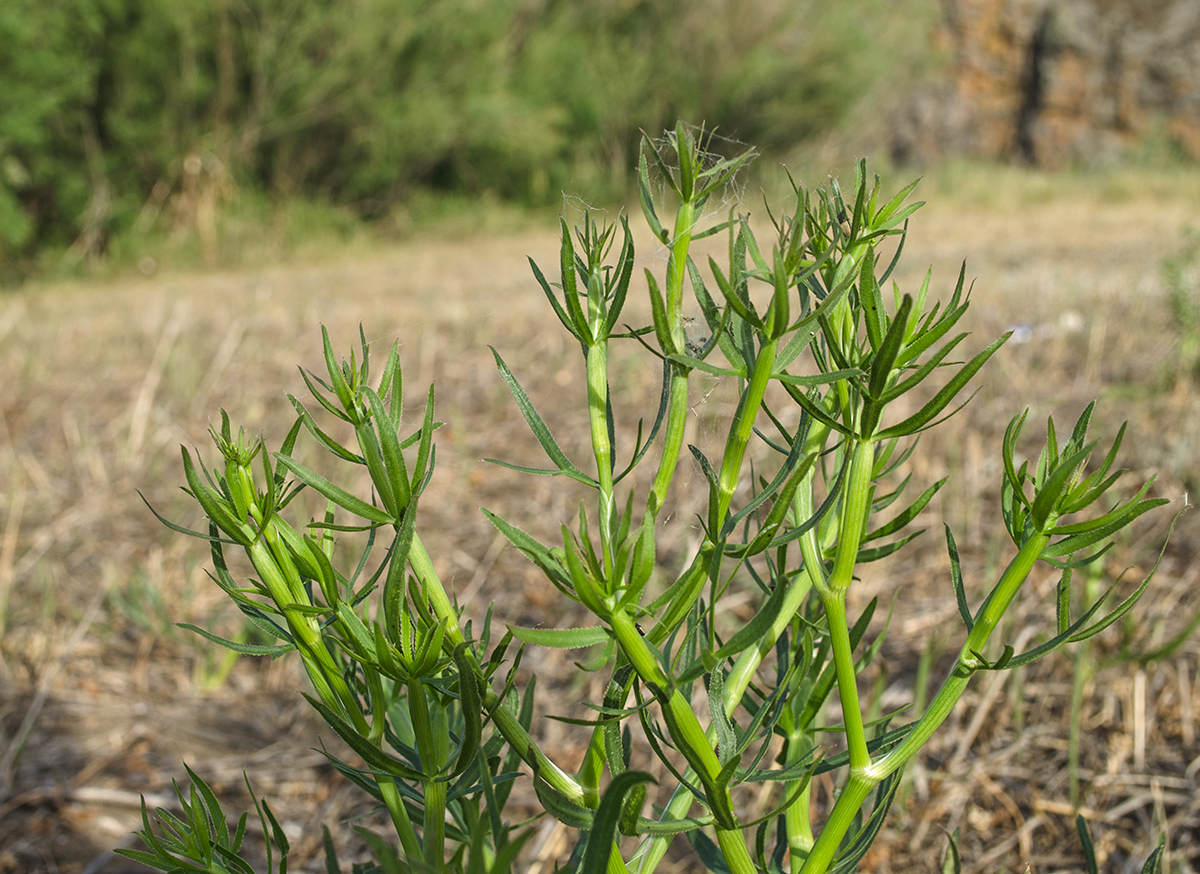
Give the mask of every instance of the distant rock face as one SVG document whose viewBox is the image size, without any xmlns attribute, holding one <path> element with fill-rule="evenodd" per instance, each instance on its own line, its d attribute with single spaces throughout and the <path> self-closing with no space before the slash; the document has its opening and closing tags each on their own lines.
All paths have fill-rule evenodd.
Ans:
<svg viewBox="0 0 1200 874">
<path fill-rule="evenodd" d="M 942 34 L 953 56 L 949 80 L 908 100 L 895 124 L 892 145 L 893 156 L 902 163 L 922 162 L 953 155 L 998 159 L 1016 159 L 1047 167 L 1115 159 L 1151 137 L 1200 159 L 1200 0 L 946 0 Z"/>
</svg>

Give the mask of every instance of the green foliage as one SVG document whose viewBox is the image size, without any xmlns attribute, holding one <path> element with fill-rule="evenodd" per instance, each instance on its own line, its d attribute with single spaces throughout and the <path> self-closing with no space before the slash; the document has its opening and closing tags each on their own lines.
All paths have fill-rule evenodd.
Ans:
<svg viewBox="0 0 1200 874">
<path fill-rule="evenodd" d="M 1023 461 L 1023 413 L 1012 420 L 999 451 L 1003 464 L 1000 514 L 1016 551 L 979 605 L 972 607 L 953 534 L 945 531 L 951 566 L 946 594 L 960 610 L 964 639 L 952 668 L 925 710 L 905 725 L 861 706 L 857 681 L 881 651 L 884 634 L 868 638 L 877 603 L 852 617 L 847 596 L 864 564 L 895 554 L 922 532 L 912 527 L 943 482 L 905 499 L 905 469 L 921 434 L 956 414 L 967 386 L 1008 337 L 963 355 L 967 334 L 954 332 L 970 305 L 962 272 L 944 302 L 930 293 L 931 277 L 907 292 L 891 280 L 913 212 L 912 184 L 888 197 L 862 161 L 847 187 L 792 188 L 791 209 L 772 215 L 775 240 L 764 246 L 746 217 L 734 215 L 706 226 L 705 208 L 753 156 L 712 154 L 710 132 L 679 123 L 663 141 L 645 140 L 637 171 L 643 214 L 668 258 L 664 274 L 645 273 L 651 324 L 627 325 L 637 255 L 629 227 L 585 221 L 574 234 L 564 221 L 556 271 L 531 270 L 556 319 L 579 345 L 587 382 L 578 417 L 589 426 L 592 459 L 572 459 L 498 350 L 495 364 L 548 462 L 545 468 L 506 465 L 534 476 L 563 477 L 592 496 L 548 544 L 489 511 L 486 516 L 565 596 L 591 615 L 586 627 L 493 630 L 490 610 L 479 625 L 465 620 L 422 543 L 420 515 L 434 468 L 435 398 L 428 390 L 419 423 L 403 421 L 403 376 L 396 345 L 376 371 L 365 338 L 346 361 L 323 332 L 324 373 L 304 373 L 307 403 L 290 396 L 297 418 L 276 452 L 223 420 L 211 433 L 221 460 L 212 467 L 182 451 L 187 490 L 208 518 L 208 533 L 173 527 L 209 542 L 217 583 L 272 643 L 258 647 L 199 633 L 241 653 L 298 654 L 314 687 L 308 701 L 353 755 L 328 750 L 332 764 L 387 811 L 396 840 L 363 832 L 383 871 L 505 871 L 529 832 L 503 817 L 515 780 L 528 777 L 545 812 L 579 833 L 570 866 L 588 874 L 655 871 L 673 837 L 684 834 L 710 871 L 733 874 L 788 868 L 796 874 L 852 871 L 884 828 L 905 768 L 946 720 L 976 673 L 1017 667 L 1095 635 L 1129 613 L 1150 579 L 1110 608 L 1116 585 L 1072 598 L 1073 570 L 1097 560 L 1120 531 L 1165 500 L 1147 497 L 1151 482 L 1113 498 L 1123 472 L 1114 468 L 1124 429 L 1107 450 L 1089 438 L 1090 405 L 1062 440 L 1051 419 L 1037 462 Z M 584 716 L 560 715 L 583 732 L 584 760 L 573 775 L 554 762 L 530 734 L 535 682 L 518 691 L 516 673 L 526 645 L 600 650 L 580 668 L 609 675 L 603 696 Z M 677 574 L 656 561 L 664 506 L 688 483 L 677 480 L 697 369 L 728 381 L 739 398 L 718 454 L 686 446 L 703 473 L 702 541 Z M 1039 562 L 1063 572 L 1042 641 L 1025 652 L 986 657 L 1005 616 Z M 664 368 L 661 398 L 632 429 L 617 421 L 610 393 L 610 355 L 618 349 L 653 357 Z M 810 802 L 811 779 L 825 773 L 838 782 L 836 800 L 818 831 Z M 654 758 L 671 777 L 670 795 L 645 816 L 648 776 L 640 766 Z M 709 259 L 709 281 L 690 255 L 692 241 L 718 233 L 727 236 L 727 257 Z M 328 506 L 320 519 L 297 519 L 292 500 L 302 488 L 321 496 Z M 756 615 L 736 629 L 726 622 L 729 596 L 751 597 Z M 293 454 L 302 435 L 325 451 L 324 463 L 304 464 Z M 708 340 L 689 340 L 683 322 L 689 309 L 703 313 Z M 243 552 L 254 573 L 241 581 L 230 572 L 228 549 Z M 845 752 L 823 756 L 816 740 L 836 732 Z M 767 807 L 753 820 L 740 803 L 748 790 Z M 343 487 L 364 471 L 371 487 L 358 495 Z"/>
<path fill-rule="evenodd" d="M 887 71 L 879 41 L 900 16 L 874 0 L 837 4 L 715 0 L 623 3 L 504 0 L 405 0 L 201 2 L 194 0 L 75 0 L 54 4 L 9 0 L 0 13 L 0 270 L 15 275 L 44 248 L 70 249 L 74 260 L 104 256 L 115 238 L 157 231 L 175 238 L 198 235 L 210 261 L 225 230 L 218 219 L 239 196 L 306 199 L 349 209 L 362 219 L 384 218 L 420 192 L 493 197 L 522 204 L 553 203 L 565 188 L 597 200 L 626 194 L 643 130 L 656 135 L 681 115 L 706 119 L 729 137 L 757 142 L 776 155 L 832 130 Z"/>
<path fill-rule="evenodd" d="M 156 831 L 143 798 L 142 805 L 143 830 L 137 833 L 148 850 L 116 849 L 116 853 L 155 869 L 174 874 L 185 872 L 212 872 L 216 874 L 254 874 L 255 870 L 241 855 L 249 813 L 242 813 L 232 833 L 219 799 L 207 783 L 190 769 L 186 769 L 191 784 L 187 793 L 176 782 L 173 787 L 182 817 L 162 807 L 155 811 Z M 290 843 L 267 801 L 257 798 L 247 777 L 246 784 L 261 825 L 267 874 L 286 874 Z"/>
<path fill-rule="evenodd" d="M 1175 359 L 1172 363 L 1176 380 L 1200 381 L 1200 233 L 1194 229 L 1188 229 L 1184 232 L 1182 244 L 1174 254 L 1163 259 L 1160 266 L 1160 271 L 1168 291 L 1167 301 L 1174 329 L 1177 335 L 1177 349 Z"/>
</svg>

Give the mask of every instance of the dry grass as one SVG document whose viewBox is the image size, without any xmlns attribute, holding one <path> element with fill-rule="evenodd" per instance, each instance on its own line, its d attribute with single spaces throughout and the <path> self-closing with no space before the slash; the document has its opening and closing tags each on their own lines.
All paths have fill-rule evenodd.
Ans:
<svg viewBox="0 0 1200 874">
<path fill-rule="evenodd" d="M 164 530 L 140 502 L 138 488 L 159 511 L 188 525 L 200 522 L 180 492 L 179 443 L 207 448 L 206 426 L 224 405 L 236 421 L 278 440 L 291 422 L 283 392 L 304 390 L 295 366 L 319 367 L 319 323 L 348 351 L 361 321 L 369 341 L 399 341 L 412 403 L 436 379 L 439 412 L 438 469 L 422 515 L 430 550 L 476 616 L 494 599 L 507 622 L 559 621 L 564 608 L 552 587 L 499 541 L 477 508 L 486 505 L 536 533 L 550 536 L 578 498 L 479 461 L 488 455 L 536 463 L 535 447 L 494 369 L 487 343 L 497 347 L 534 396 L 566 450 L 580 454 L 588 438 L 573 405 L 583 394 L 577 358 L 528 275 L 525 255 L 553 264 L 557 238 L 549 229 L 450 242 L 426 239 L 345 261 L 241 272 L 32 288 L 0 301 L 0 872 L 118 872 L 133 868 L 105 854 L 137 825 L 137 792 L 163 797 L 185 760 L 236 800 L 245 767 L 295 834 L 298 859 L 315 859 L 321 825 L 359 810 L 358 802 L 313 750 L 318 730 L 297 692 L 302 682 L 289 663 L 224 662 L 174 620 L 239 627 L 204 576 L 205 550 Z M 1051 413 L 1065 425 L 1094 397 L 1107 434 L 1130 419 L 1124 459 L 1136 478 L 1158 473 L 1157 493 L 1177 500 L 1200 487 L 1200 388 L 1172 378 L 1172 331 L 1157 267 L 1200 212 L 1182 193 L 1068 184 L 1057 196 L 943 198 L 918 214 L 906 257 L 905 288 L 930 264 L 936 288 L 951 285 L 962 257 L 977 280 L 970 326 L 981 340 L 1021 324 L 1031 341 L 1011 344 L 990 364 L 973 404 L 921 452 L 916 481 L 953 477 L 926 519 L 931 531 L 951 523 L 976 588 L 1006 556 L 997 507 L 999 441 L 1009 417 L 1028 404 L 1036 428 Z M 1079 870 L 1065 766 L 1072 663 L 1064 656 L 1012 677 L 982 677 L 912 775 L 905 799 L 863 870 L 910 872 L 934 870 L 945 842 L 941 830 L 962 827 L 966 865 L 971 872 Z M 1165 829 L 1171 872 L 1200 868 L 1200 756 L 1194 703 L 1200 696 L 1200 645 L 1193 640 L 1169 658 L 1145 665 L 1120 658 L 1123 646 L 1142 651 L 1167 638 L 1198 606 L 1197 516 L 1184 516 L 1133 629 L 1111 628 L 1093 649 L 1084 725 L 1082 812 L 1092 821 L 1105 871 L 1139 864 Z M 897 603 L 886 648 L 891 671 L 876 684 L 885 707 L 907 700 L 928 641 L 952 650 L 955 613 L 940 536 L 930 535 L 889 565 L 869 568 L 858 592 Z M 1163 510 L 1120 545 L 1106 567 L 1134 578 L 1152 565 L 1170 514 Z M 656 390 L 657 368 L 633 355 L 616 370 L 631 413 Z M 699 385 L 693 442 L 716 441 L 728 411 L 723 394 Z M 1046 576 L 1028 592 L 1011 635 L 1043 627 L 1054 580 Z M 568 688 L 573 668 L 554 653 L 528 659 L 545 690 Z M 547 742 L 568 762 L 580 752 L 562 727 L 549 722 Z M 681 553 L 691 535 L 685 522 L 667 550 Z M 644 245 L 646 266 L 660 267 L 663 253 Z M 1173 190 L 1194 193 L 1197 181 L 1187 177 Z"/>
</svg>

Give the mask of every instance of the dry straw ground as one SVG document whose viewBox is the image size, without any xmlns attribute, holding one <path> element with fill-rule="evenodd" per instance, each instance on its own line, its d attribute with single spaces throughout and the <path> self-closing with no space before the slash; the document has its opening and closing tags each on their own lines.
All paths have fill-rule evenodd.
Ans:
<svg viewBox="0 0 1200 874">
<path fill-rule="evenodd" d="M 552 265 L 557 239 L 549 229 L 454 240 L 421 239 L 345 260 L 200 275 L 174 275 L 32 288 L 0 298 L 0 872 L 121 872 L 132 867 L 106 853 L 138 824 L 138 792 L 163 800 L 186 760 L 233 802 L 242 804 L 244 768 L 286 822 L 306 871 L 315 867 L 321 826 L 363 811 L 360 802 L 314 751 L 320 737 L 291 664 L 225 658 L 172 621 L 207 623 L 236 634 L 237 622 L 205 577 L 206 550 L 158 525 L 135 490 L 167 515 L 194 527 L 200 520 L 178 490 L 180 443 L 209 451 L 205 429 L 224 405 L 236 421 L 278 440 L 291 422 L 284 393 L 304 390 L 295 366 L 319 367 L 319 324 L 328 325 L 338 347 L 348 351 L 359 326 L 379 345 L 399 340 L 412 398 L 436 379 L 439 406 L 438 469 L 422 511 L 427 543 L 472 616 L 494 599 L 501 619 L 524 623 L 570 621 L 556 592 L 501 543 L 476 508 L 487 505 L 536 532 L 551 533 L 572 510 L 573 495 L 480 462 L 485 456 L 534 461 L 534 445 L 495 370 L 486 344 L 497 346 L 543 408 L 561 443 L 580 453 L 587 435 L 576 411 L 583 391 L 577 359 L 529 276 L 526 254 Z M 916 482 L 952 476 L 925 522 L 932 531 L 887 566 L 871 567 L 857 594 L 896 604 L 885 653 L 893 670 L 873 681 L 871 696 L 887 708 L 910 699 L 920 660 L 958 647 L 940 523 L 952 523 L 975 590 L 1007 555 L 997 504 L 999 441 L 1009 417 L 1028 404 L 1039 429 L 1049 413 L 1065 426 L 1095 397 L 1108 434 L 1126 417 L 1131 423 L 1124 458 L 1134 477 L 1160 476 L 1154 490 L 1181 505 L 1186 490 L 1200 490 L 1200 386 L 1175 377 L 1175 336 L 1157 265 L 1179 246 L 1181 227 L 1200 220 L 1197 180 L 1178 174 L 1140 191 L 1133 183 L 992 177 L 1014 194 L 984 195 L 980 186 L 931 186 L 932 204 L 916 216 L 902 286 L 932 264 L 935 287 L 949 289 L 964 257 L 976 282 L 971 322 L 978 344 L 1017 324 L 1018 336 L 988 365 L 972 405 L 918 454 Z M 1200 515 L 1183 518 L 1133 628 L 1110 628 L 1087 657 L 1079 808 L 1092 823 L 1103 870 L 1128 871 L 1166 831 L 1170 872 L 1200 868 L 1200 758 L 1195 701 L 1200 698 L 1200 641 L 1149 664 L 1120 656 L 1152 650 L 1200 607 Z M 936 869 L 948 830 L 960 827 L 970 872 L 1081 870 L 1066 767 L 1072 660 L 1062 656 L 1014 676 L 981 677 L 918 768 L 864 871 L 922 872 Z M 1105 565 L 1106 580 L 1129 566 L 1129 588 L 1152 566 L 1172 511 L 1162 510 L 1120 543 Z M 582 696 L 568 659 L 545 653 L 529 659 L 551 710 Z M 1044 631 L 1054 580 L 1047 573 L 1026 594 L 1009 639 Z M 632 353 L 615 373 L 632 411 L 655 391 L 656 367 Z M 714 440 L 727 412 L 722 393 L 700 382 L 691 440 Z M 533 870 L 547 872 L 565 837 L 548 823 L 537 838 Z M 548 743 L 568 765 L 581 751 L 562 725 L 542 720 Z M 673 550 L 687 548 L 690 503 L 680 500 Z M 660 270 L 664 253 L 643 244 L 645 265 Z"/>
</svg>

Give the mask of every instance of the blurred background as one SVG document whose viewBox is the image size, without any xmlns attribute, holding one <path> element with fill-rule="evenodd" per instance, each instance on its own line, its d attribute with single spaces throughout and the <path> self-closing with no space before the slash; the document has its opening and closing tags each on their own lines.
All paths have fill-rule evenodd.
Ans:
<svg viewBox="0 0 1200 874">
<path fill-rule="evenodd" d="M 480 461 L 489 455 L 536 466 L 544 461 L 496 370 L 488 343 L 504 356 L 571 457 L 588 458 L 590 433 L 572 404 L 585 396 L 577 346 L 565 342 L 531 276 L 527 256 L 554 272 L 559 211 L 624 208 L 638 237 L 638 265 L 661 274 L 667 255 L 644 228 L 633 183 L 642 131 L 657 138 L 678 119 L 719 129 L 712 149 L 762 153 L 722 204 L 762 213 L 763 195 L 779 205 L 789 172 L 809 186 L 849 174 L 864 155 L 888 194 L 924 176 L 896 282 L 908 292 L 933 268 L 932 292 L 947 297 L 963 262 L 975 288 L 964 349 L 1015 332 L 981 375 L 974 400 L 914 454 L 914 489 L 950 477 L 919 523 L 931 533 L 865 574 L 853 597 L 895 604 L 882 669 L 865 678 L 872 707 L 919 700 L 960 644 L 941 525 L 953 526 L 972 599 L 1012 552 L 998 514 L 999 448 L 1008 419 L 1028 407 L 1031 446 L 1049 414 L 1065 429 L 1096 398 L 1093 433 L 1108 440 L 1129 420 L 1121 462 L 1173 505 L 1143 518 L 1086 581 L 1128 594 L 1156 565 L 1172 516 L 1200 491 L 1200 10 L 1197 0 L 43 0 L 0 0 L 0 874 L 132 874 L 141 868 L 111 856 L 140 824 L 141 795 L 169 807 L 186 761 L 236 810 L 247 804 L 243 769 L 285 823 L 297 871 L 324 871 L 321 825 L 330 825 L 346 864 L 367 858 L 351 829 L 372 807 L 314 748 L 329 738 L 298 693 L 305 683 L 293 663 L 225 654 L 174 623 L 189 622 L 252 643 L 256 632 L 208 580 L 205 545 L 167 530 L 143 504 L 194 530 L 205 522 L 181 490 L 180 444 L 214 461 L 207 429 L 220 410 L 276 446 L 295 415 L 284 393 L 305 394 L 296 366 L 321 370 L 320 326 L 346 356 L 362 332 L 380 356 L 397 341 L 411 404 L 437 382 L 438 466 L 419 523 L 439 571 L 477 622 L 493 600 L 498 622 L 578 624 L 569 603 L 486 522 L 481 506 L 552 542 L 579 495 Z M 967 873 L 1082 871 L 1074 814 L 1091 822 L 1102 871 L 1136 871 L 1163 834 L 1170 874 L 1200 871 L 1200 560 L 1200 518 L 1184 513 L 1136 614 L 1082 648 L 975 686 L 918 764 L 864 870 L 906 874 L 936 869 L 949 832 L 961 826 Z M 631 343 L 612 356 L 618 426 L 630 426 L 657 404 L 660 368 Z M 521 663 L 552 709 L 587 697 L 571 654 L 536 649 Z M 733 400 L 715 380 L 696 374 L 689 440 L 707 451 L 722 441 Z M 675 566 L 694 540 L 692 505 L 707 493 L 702 472 L 683 468 L 674 527 L 659 540 L 663 564 Z M 1026 640 L 1053 625 L 1056 576 L 1048 569 L 1028 586 L 1005 638 Z M 548 872 L 570 852 L 565 831 L 539 821 L 527 873 Z M 572 768 L 583 750 L 561 723 L 539 719 L 550 754 Z M 626 310 L 634 324 L 651 320 L 644 294 Z M 683 846 L 664 872 L 697 870 Z"/>
<path fill-rule="evenodd" d="M 943 161 L 973 159 L 1061 169 L 1195 160 L 1200 154 L 1200 6 L 1189 0 L 710 0 L 353 0 L 6 0 L 0 11 L 0 275 L 9 285 L 31 275 L 61 275 L 107 259 L 152 270 L 162 257 L 207 265 L 241 263 L 323 238 L 403 234 L 422 223 L 492 208 L 559 208 L 564 190 L 591 203 L 619 203 L 629 190 L 642 130 L 654 136 L 681 118 L 758 148 L 767 159 L 759 165 L 849 169 L 853 155 L 926 168 Z"/>
</svg>

